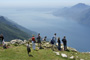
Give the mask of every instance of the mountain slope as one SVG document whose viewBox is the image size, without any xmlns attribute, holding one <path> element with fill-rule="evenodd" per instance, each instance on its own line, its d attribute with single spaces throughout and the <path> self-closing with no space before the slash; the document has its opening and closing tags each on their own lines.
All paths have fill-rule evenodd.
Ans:
<svg viewBox="0 0 90 60">
<path fill-rule="evenodd" d="M 0 35 L 2 33 L 4 35 L 5 39 L 5 41 L 9 41 L 13 39 L 23 39 L 21 40 L 27 39 L 31 37 L 32 33 L 33 33 L 35 32 L 30 31 L 27 29 L 19 25 L 14 23 L 15 22 L 10 22 L 9 20 L 2 16 L 0 16 Z M 30 33 L 25 32 L 28 30 Z M 22 29 L 18 27 L 20 27 L 24 28 Z"/>
<path fill-rule="evenodd" d="M 80 20 L 81 24 L 87 25 L 90 26 L 90 8 L 82 12 L 79 18 L 77 19 Z"/>
</svg>

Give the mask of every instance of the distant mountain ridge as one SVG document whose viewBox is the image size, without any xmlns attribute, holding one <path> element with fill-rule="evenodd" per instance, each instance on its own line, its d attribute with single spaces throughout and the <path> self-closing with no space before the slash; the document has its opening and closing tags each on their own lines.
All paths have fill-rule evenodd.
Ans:
<svg viewBox="0 0 90 60">
<path fill-rule="evenodd" d="M 23 27 L 19 25 L 18 24 L 11 21 L 3 16 L 0 16 L 0 35 L 2 33 L 4 36 L 6 41 L 9 41 L 13 39 L 22 39 L 22 40 L 30 38 L 32 35 L 33 33 L 35 36 L 36 32 L 34 32 Z"/>
<path fill-rule="evenodd" d="M 81 9 L 90 7 L 90 6 L 87 5 L 83 3 L 79 3 L 75 5 L 70 8 L 81 8 Z"/>
<path fill-rule="evenodd" d="M 70 18 L 77 21 L 82 24 L 84 24 L 90 26 L 89 22 L 90 24 L 90 17 L 89 19 L 90 15 L 90 11 L 89 13 L 90 9 L 90 6 L 83 3 L 78 3 L 80 4 L 77 4 L 69 8 L 64 8 L 57 11 L 53 13 L 54 15 L 59 17 L 60 16 L 66 18 Z M 86 23 L 87 22 L 89 23 Z"/>
</svg>

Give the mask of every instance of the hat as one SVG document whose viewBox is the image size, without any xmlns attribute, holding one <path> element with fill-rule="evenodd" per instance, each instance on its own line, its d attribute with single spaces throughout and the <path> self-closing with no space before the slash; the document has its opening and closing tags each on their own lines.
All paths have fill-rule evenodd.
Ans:
<svg viewBox="0 0 90 60">
<path fill-rule="evenodd" d="M 53 34 L 56 35 L 56 34 L 57 33 Z"/>
</svg>

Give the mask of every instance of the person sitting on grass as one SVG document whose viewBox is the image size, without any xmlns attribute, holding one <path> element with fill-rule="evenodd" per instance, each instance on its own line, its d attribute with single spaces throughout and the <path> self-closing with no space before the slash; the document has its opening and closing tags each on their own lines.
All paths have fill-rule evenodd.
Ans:
<svg viewBox="0 0 90 60">
<path fill-rule="evenodd" d="M 3 44 L 3 49 L 7 49 L 7 45 L 5 44 Z"/>
<path fill-rule="evenodd" d="M 46 41 L 47 36 L 46 35 L 43 39 L 43 41 Z"/>
<path fill-rule="evenodd" d="M 46 42 L 47 36 L 46 36 L 42 39 L 43 43 L 45 43 Z"/>
</svg>

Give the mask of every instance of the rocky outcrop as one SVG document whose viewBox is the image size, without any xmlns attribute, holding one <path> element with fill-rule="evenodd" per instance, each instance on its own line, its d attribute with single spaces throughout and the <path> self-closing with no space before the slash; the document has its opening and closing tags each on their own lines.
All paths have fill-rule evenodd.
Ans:
<svg viewBox="0 0 90 60">
<path fill-rule="evenodd" d="M 10 42 L 6 42 L 4 43 L 8 46 L 10 46 Z"/>
<path fill-rule="evenodd" d="M 81 59 L 79 60 L 83 60 L 85 59 Z"/>
<path fill-rule="evenodd" d="M 13 44 L 17 44 L 21 45 L 27 43 L 27 40 L 22 41 L 21 39 L 13 39 L 15 40 L 11 40 L 10 43 Z"/>
<path fill-rule="evenodd" d="M 69 48 L 69 50 L 74 52 L 78 52 L 75 48 L 67 47 L 68 50 Z"/>
<path fill-rule="evenodd" d="M 71 56 L 70 59 L 74 59 L 74 56 Z"/>
<path fill-rule="evenodd" d="M 58 52 L 52 52 L 57 54 L 55 55 L 60 55 L 60 53 Z"/>
<path fill-rule="evenodd" d="M 65 58 L 69 57 L 66 55 L 67 54 L 62 53 L 61 52 L 61 56 Z"/>
</svg>

